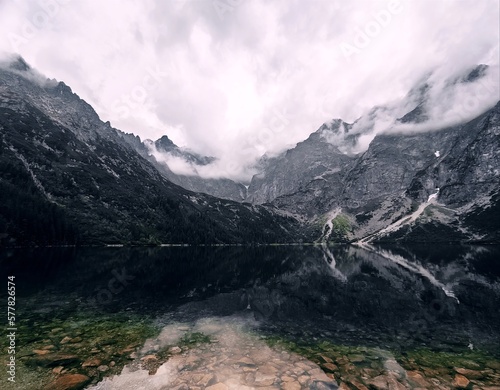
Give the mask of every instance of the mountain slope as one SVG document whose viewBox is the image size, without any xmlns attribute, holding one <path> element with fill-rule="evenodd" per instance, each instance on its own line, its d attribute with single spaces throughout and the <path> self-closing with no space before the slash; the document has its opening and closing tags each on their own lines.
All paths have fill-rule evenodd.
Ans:
<svg viewBox="0 0 500 390">
<path fill-rule="evenodd" d="M 259 204 L 270 202 L 280 196 L 306 190 L 306 188 L 313 188 L 312 195 L 316 196 L 323 186 L 323 182 L 327 181 L 332 184 L 330 188 L 332 197 L 339 196 L 342 183 L 342 172 L 348 169 L 355 159 L 343 153 L 333 144 L 326 141 L 326 137 L 344 133 L 349 125 L 337 119 L 328 125 L 324 125 L 317 131 L 311 134 L 308 139 L 300 143 L 294 148 L 277 157 L 265 161 L 263 172 L 254 176 L 248 190 L 248 201 Z"/>
<path fill-rule="evenodd" d="M 288 217 L 283 217 L 271 208 L 250 206 L 190 192 L 170 182 L 130 144 L 137 141 L 102 122 L 92 108 L 75 94 L 64 83 L 47 80 L 33 72 L 21 58 L 0 66 L 0 169 L 0 190 L 2 205 L 0 209 L 0 237 L 2 245 L 19 245 L 129 243 L 149 244 L 156 243 L 240 243 L 289 241 L 295 236 L 296 221 Z"/>
<path fill-rule="evenodd" d="M 400 106 L 375 107 L 368 115 L 351 124 L 336 120 L 322 126 L 294 148 L 275 158 L 261 160 L 262 172 L 254 177 L 247 192 L 243 186 L 226 179 L 206 180 L 196 176 L 174 174 L 162 160 L 151 153 L 151 145 L 132 134 L 126 134 L 102 122 L 94 110 L 63 83 L 45 79 L 29 67 L 21 58 L 0 65 L 0 245 L 93 244 L 130 243 L 147 244 L 170 243 L 222 243 L 289 242 L 304 239 L 324 242 L 339 241 L 356 241 L 363 245 L 373 241 L 467 241 L 500 242 L 500 158 L 500 103 L 468 122 L 429 131 L 411 127 L 412 131 L 401 131 L 397 126 L 422 126 L 435 114 L 431 103 L 435 98 L 426 80 L 413 88 Z M 179 148 L 165 136 L 154 143 L 154 149 L 200 166 L 210 164 L 212 160 Z M 483 78 L 487 68 L 480 66 L 444 87 L 472 83 Z M 379 121 L 388 113 L 397 118 L 385 131 L 374 133 Z M 189 191 L 176 184 L 202 192 L 218 193 L 223 198 L 246 199 L 254 204 L 236 202 Z M 371 141 L 365 151 L 360 146 L 367 136 Z"/>
<path fill-rule="evenodd" d="M 474 241 L 499 242 L 500 227 L 490 215 L 497 215 L 500 184 L 500 170 L 499 103 L 472 120 L 453 126 L 444 125 L 431 131 L 422 126 L 434 114 L 431 103 L 435 93 L 425 80 L 409 92 L 405 99 L 397 105 L 372 109 L 367 117 L 350 124 L 337 120 L 322 126 L 306 140 L 277 157 L 266 161 L 261 172 L 252 179 L 248 199 L 256 203 L 269 203 L 290 213 L 308 224 L 310 236 L 320 241 L 361 241 L 366 242 L 379 240 L 434 241 Z M 461 88 L 484 77 L 487 67 L 479 66 L 460 78 L 444 83 L 445 96 L 453 88 Z M 398 119 L 388 123 L 386 131 L 375 133 L 374 128 L 387 117 L 389 113 Z M 359 141 L 372 134 L 372 139 L 365 151 L 360 152 Z"/>
<path fill-rule="evenodd" d="M 356 237 L 367 235 L 384 228 L 402 218 L 406 218 L 420 207 L 422 213 L 395 230 L 384 232 L 389 236 L 379 235 L 375 239 L 419 241 L 451 241 L 468 240 L 491 241 L 492 234 L 498 234 L 498 228 L 488 229 L 477 229 L 467 222 L 468 214 L 495 206 L 494 199 L 500 188 L 500 152 L 499 123 L 500 103 L 469 123 L 434 132 L 412 135 L 384 135 L 375 138 L 368 151 L 361 157 L 357 168 L 348 175 L 345 197 L 360 199 L 360 207 L 349 210 L 360 222 L 354 225 L 358 230 Z M 381 199 L 377 199 L 369 194 L 382 194 Z M 368 173 L 362 170 L 371 165 Z M 391 158 L 384 157 L 395 151 Z M 374 161 L 374 152 L 379 154 Z"/>
</svg>

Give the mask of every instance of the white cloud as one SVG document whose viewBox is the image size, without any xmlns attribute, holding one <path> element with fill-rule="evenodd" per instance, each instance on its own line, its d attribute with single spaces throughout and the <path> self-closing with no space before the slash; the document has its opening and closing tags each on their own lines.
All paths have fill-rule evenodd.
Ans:
<svg viewBox="0 0 500 390">
<path fill-rule="evenodd" d="M 325 121 L 336 117 L 352 122 L 376 105 L 384 105 L 402 98 L 417 81 L 434 69 L 435 84 L 445 77 L 456 75 L 479 63 L 498 65 L 499 51 L 499 2 L 495 0 L 386 1 L 370 0 L 343 1 L 317 0 L 310 7 L 300 0 L 245 0 L 239 1 L 155 0 L 133 1 L 113 0 L 101 1 L 47 0 L 38 2 L 20 1 L 0 1 L 0 51 L 17 51 L 40 72 L 63 81 L 97 110 L 102 119 L 127 132 L 154 139 L 166 134 L 181 146 L 188 146 L 199 153 L 218 157 L 219 174 L 229 171 L 235 176 L 247 175 L 245 167 L 265 152 L 273 154 L 305 138 Z M 454 103 L 459 103 L 472 92 L 468 86 L 456 91 Z M 450 106 L 445 117 L 451 120 L 454 110 Z M 346 54 L 346 45 L 357 50 Z M 363 145 L 371 140 L 365 135 Z"/>
<path fill-rule="evenodd" d="M 488 67 L 485 75 L 479 79 L 472 82 L 458 82 L 451 85 L 433 75 L 429 81 L 430 86 L 429 93 L 429 97 L 425 104 L 426 113 L 428 117 L 426 121 L 416 124 L 396 124 L 381 130 L 387 132 L 423 132 L 432 130 L 436 130 L 466 122 L 473 119 L 488 109 L 493 107 L 500 99 L 500 69 L 498 65 Z"/>
<path fill-rule="evenodd" d="M 227 159 L 218 159 L 206 165 L 199 165 L 178 155 L 158 150 L 153 142 L 149 140 L 145 142 L 149 155 L 153 156 L 157 161 L 167 165 L 172 172 L 179 175 L 192 176 L 197 176 L 208 179 L 226 178 L 241 182 L 248 182 L 251 177 L 258 172 L 247 164 L 235 164 L 234 161 L 238 161 L 236 157 Z"/>
</svg>

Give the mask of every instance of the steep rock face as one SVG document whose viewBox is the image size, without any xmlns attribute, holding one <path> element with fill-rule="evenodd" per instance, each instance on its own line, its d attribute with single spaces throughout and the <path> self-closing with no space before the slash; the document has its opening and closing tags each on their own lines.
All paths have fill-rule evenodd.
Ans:
<svg viewBox="0 0 500 390">
<path fill-rule="evenodd" d="M 431 171 L 430 166 L 426 171 L 426 175 L 429 179 L 434 178 L 441 189 L 440 199 L 453 206 L 464 206 L 479 194 L 486 194 L 499 190 L 500 160 L 500 102 L 492 109 L 459 129 L 460 134 L 449 153 L 445 154 L 443 159 Z"/>
<path fill-rule="evenodd" d="M 329 137 L 334 137 L 347 131 L 349 124 L 339 120 L 335 120 L 328 124 L 321 127 L 306 140 L 297 144 L 295 148 L 289 150 L 277 157 L 264 161 L 263 172 L 254 176 L 248 190 L 248 201 L 259 204 L 267 203 L 283 195 L 292 195 L 298 192 L 321 192 L 327 182 L 332 197 L 338 196 L 341 192 L 344 173 L 353 164 L 354 158 L 341 152 L 333 143 L 329 142 Z"/>
<path fill-rule="evenodd" d="M 420 205 L 430 204 L 416 218 L 414 226 L 421 230 L 417 235 L 411 226 L 404 226 L 396 232 L 388 232 L 390 237 L 401 239 L 409 233 L 412 240 L 459 240 L 468 239 L 489 240 L 491 230 L 474 228 L 466 222 L 467 215 L 473 211 L 494 206 L 494 195 L 498 193 L 500 186 L 500 170 L 499 103 L 496 106 L 477 118 L 465 124 L 433 132 L 407 136 L 402 134 L 377 136 L 366 153 L 360 159 L 356 167 L 349 173 L 343 198 L 346 211 L 356 216 L 354 237 L 358 238 L 381 229 L 400 218 L 410 215 Z M 429 202 L 429 196 L 435 194 L 435 202 Z M 446 230 L 446 234 L 439 236 L 439 229 Z M 349 199 L 356 199 L 356 204 L 349 203 Z M 433 233 L 425 230 L 431 229 Z"/>
<path fill-rule="evenodd" d="M 437 151 L 441 152 L 448 147 L 451 141 L 447 136 L 450 132 L 441 132 L 439 133 L 404 136 L 398 135 L 380 135 L 375 138 L 366 152 L 359 157 L 354 166 L 347 175 L 343 196 L 345 201 L 352 199 L 358 202 L 366 202 L 377 197 L 384 198 L 391 195 L 404 193 L 410 184 L 416 172 L 426 167 L 438 158 L 434 155 Z"/>
<path fill-rule="evenodd" d="M 498 240 L 500 227 L 487 214 L 497 215 L 500 183 L 499 104 L 467 123 L 431 130 L 414 127 L 429 120 L 431 88 L 424 78 L 406 97 L 400 107 L 375 107 L 366 118 L 361 118 L 352 125 L 338 120 L 323 126 L 306 140 L 277 157 L 266 161 L 260 174 L 254 177 L 249 188 L 249 200 L 255 203 L 269 202 L 308 223 L 311 236 L 321 241 L 338 240 L 394 240 L 427 241 L 473 240 L 486 241 Z M 356 153 L 356 146 L 360 137 L 373 133 L 377 118 L 382 117 L 388 112 L 398 115 L 390 127 L 376 135 L 363 153 Z M 447 94 L 452 86 L 470 83 L 483 77 L 487 69 L 485 65 L 477 67 L 458 79 L 447 82 L 444 88 Z M 397 126 L 411 126 L 402 129 Z"/>
<path fill-rule="evenodd" d="M 296 221 L 288 217 L 282 217 L 272 208 L 244 205 L 188 191 L 170 182 L 134 148 L 140 141 L 134 136 L 125 134 L 102 122 L 92 108 L 62 83 L 45 80 L 30 69 L 21 58 L 0 67 L 0 239 L 2 245 L 37 245 L 71 243 L 91 244 L 108 243 L 215 243 L 219 242 L 236 243 L 288 241 L 295 237 Z"/>
<path fill-rule="evenodd" d="M 498 211 L 500 207 L 500 101 L 495 107 L 479 117 L 455 130 L 457 135 L 449 151 L 445 153 L 433 164 L 418 172 L 408 190 L 408 194 L 418 200 L 423 200 L 432 186 L 440 188 L 438 203 L 445 205 L 455 211 L 457 229 L 461 232 L 468 232 L 474 239 L 490 241 L 498 241 L 500 237 L 500 225 Z"/>
</svg>

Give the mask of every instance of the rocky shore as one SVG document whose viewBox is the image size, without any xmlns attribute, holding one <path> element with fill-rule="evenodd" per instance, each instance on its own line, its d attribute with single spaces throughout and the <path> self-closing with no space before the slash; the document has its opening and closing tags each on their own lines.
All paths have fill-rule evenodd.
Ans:
<svg viewBox="0 0 500 390">
<path fill-rule="evenodd" d="M 337 345 L 325 340 L 307 344 L 296 343 L 277 335 L 263 335 L 245 321 L 237 318 L 212 318 L 200 320 L 192 324 L 171 323 L 161 328 L 151 320 L 123 314 L 91 316 L 73 314 L 67 319 L 55 318 L 46 323 L 42 322 L 43 314 L 38 314 L 39 320 L 30 319 L 22 321 L 23 346 L 18 355 L 20 364 L 19 381 L 25 390 L 76 390 L 86 388 L 97 390 L 132 389 L 144 386 L 148 389 L 169 390 L 281 389 L 285 390 L 316 389 L 371 390 L 375 389 L 500 390 L 500 360 L 476 350 L 446 352 L 427 349 L 415 349 L 404 352 L 370 347 Z M 28 328 L 37 330 L 29 334 Z"/>
</svg>

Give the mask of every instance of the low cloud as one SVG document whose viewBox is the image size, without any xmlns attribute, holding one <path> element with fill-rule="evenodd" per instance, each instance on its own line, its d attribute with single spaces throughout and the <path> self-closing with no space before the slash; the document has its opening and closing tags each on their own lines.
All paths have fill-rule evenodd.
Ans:
<svg viewBox="0 0 500 390">
<path fill-rule="evenodd" d="M 144 142 L 148 149 L 149 154 L 155 158 L 157 162 L 164 164 L 174 173 L 178 175 L 191 176 L 198 176 L 207 179 L 216 179 L 225 178 L 237 181 L 243 183 L 248 183 L 253 175 L 258 172 L 249 164 L 235 164 L 234 159 L 225 157 L 221 159 L 217 159 L 205 165 L 199 165 L 181 156 L 158 150 L 153 142 Z"/>
<path fill-rule="evenodd" d="M 496 65 L 486 68 L 484 75 L 473 81 L 465 82 L 462 77 L 467 76 L 467 71 L 454 80 L 450 78 L 444 80 L 432 75 L 427 81 L 429 88 L 422 106 L 427 120 L 417 123 L 401 123 L 394 117 L 394 123 L 385 127 L 381 132 L 392 133 L 410 133 L 431 131 L 445 128 L 469 121 L 491 108 L 500 100 L 500 67 Z"/>
<path fill-rule="evenodd" d="M 352 124 L 348 130 L 334 131 L 327 130 L 323 132 L 325 140 L 339 147 L 342 152 L 349 154 L 358 154 L 367 150 L 372 140 L 379 134 L 411 134 L 439 130 L 470 121 L 494 106 L 500 99 L 500 68 L 497 64 L 480 70 L 476 80 L 465 80 L 471 71 L 482 68 L 470 68 L 460 74 L 445 77 L 436 71 L 421 79 L 405 97 L 374 108 L 367 112 Z M 410 113 L 417 108 L 416 117 L 404 120 L 405 115 Z M 356 136 L 355 144 L 350 140 L 351 136 Z"/>
<path fill-rule="evenodd" d="M 51 0 L 40 2 L 0 2 L 0 50 L 19 53 L 36 69 L 51 78 L 62 80 L 95 108 L 102 119 L 111 121 L 113 126 L 146 138 L 157 139 L 166 134 L 179 146 L 186 146 L 203 155 L 215 156 L 219 159 L 212 166 L 219 176 L 246 177 L 252 173 L 246 169 L 264 154 L 274 155 L 304 139 L 323 123 L 339 117 L 350 123 L 367 115 L 374 106 L 390 106 L 395 101 L 401 101 L 412 87 L 431 72 L 434 88 L 429 115 L 437 121 L 443 109 L 443 123 L 452 123 L 454 116 L 462 110 L 455 107 L 480 92 L 472 85 L 464 85 L 451 92 L 439 87 L 439 83 L 479 64 L 487 64 L 493 72 L 499 61 L 499 4 L 497 0 L 425 1 L 371 0 L 342 1 L 315 0 L 315 7 L 305 7 L 300 0 L 275 0 L 212 1 L 180 0 L 172 1 L 146 0 L 139 2 L 118 0 L 100 1 Z M 396 114 L 376 112 L 376 126 L 389 127 L 387 121 Z M 365 148 L 373 134 L 363 134 L 359 140 L 359 150 Z M 489 105 L 481 100 L 477 106 L 478 110 Z M 477 112 L 472 104 L 469 112 Z"/>
<path fill-rule="evenodd" d="M 42 87 L 54 87 L 58 85 L 58 81 L 54 79 L 49 79 L 43 75 L 35 69 L 31 68 L 22 58 L 17 55 L 10 53 L 0 52 L 0 68 L 16 74 Z"/>
</svg>

